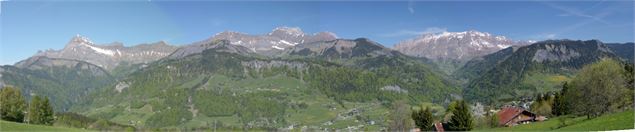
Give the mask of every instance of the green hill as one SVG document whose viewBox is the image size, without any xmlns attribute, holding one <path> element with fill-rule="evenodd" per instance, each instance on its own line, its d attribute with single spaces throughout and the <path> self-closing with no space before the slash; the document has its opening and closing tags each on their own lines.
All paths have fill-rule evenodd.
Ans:
<svg viewBox="0 0 635 132">
<path fill-rule="evenodd" d="M 630 129 L 634 129 L 635 126 L 634 111 L 630 110 L 632 111 L 628 111 L 619 113 L 615 113 L 606 115 L 589 120 L 574 124 L 559 129 L 557 130 L 572 131 L 578 131 L 582 130 L 587 131 L 600 131 L 617 130 Z"/>
<path fill-rule="evenodd" d="M 596 118 L 588 119 L 585 117 L 558 117 L 552 118 L 546 121 L 520 125 L 511 127 L 503 127 L 499 128 L 489 129 L 475 130 L 478 131 L 602 131 L 615 130 L 634 129 L 635 126 L 634 115 L 635 114 L 633 110 L 629 110 L 624 112 L 614 113 L 601 116 Z M 559 127 L 560 120 L 565 120 L 567 125 L 563 127 Z"/>
<path fill-rule="evenodd" d="M 31 132 L 35 131 L 39 131 L 58 132 L 82 132 L 91 131 L 89 130 L 79 129 L 73 128 L 59 127 L 51 126 L 35 125 L 20 123 L 11 122 L 0 120 L 0 131 L 6 132 L 15 131 L 23 132 L 27 131 L 31 131 Z"/>
<path fill-rule="evenodd" d="M 604 58 L 618 58 L 606 45 L 597 40 L 580 41 L 566 40 L 548 40 L 535 43 L 527 46 L 521 47 L 509 54 L 511 48 L 503 50 L 500 57 L 490 57 L 504 59 L 499 61 L 489 60 L 485 60 L 488 65 L 482 64 L 465 65 L 468 66 L 475 66 L 477 67 L 465 68 L 468 71 L 473 71 L 472 75 L 480 75 L 480 77 L 470 80 L 463 92 L 466 99 L 479 102 L 492 103 L 496 101 L 514 99 L 522 97 L 530 97 L 537 93 L 543 93 L 551 91 L 557 91 L 561 82 L 565 81 L 585 65 L 595 62 Z M 494 55 L 500 54 L 496 52 Z"/>
<path fill-rule="evenodd" d="M 106 71 L 102 68 L 96 65 L 81 61 L 65 59 L 41 57 L 42 56 L 36 56 L 20 62 L 14 66 L 4 65 L 6 66 L 0 66 L 0 73 L 1 75 L 0 82 L 20 89 L 25 97 L 28 99 L 33 95 L 45 96 L 49 97 L 54 107 L 55 111 L 65 111 L 89 93 L 98 90 L 104 86 L 113 83 L 115 79 Z"/>
</svg>

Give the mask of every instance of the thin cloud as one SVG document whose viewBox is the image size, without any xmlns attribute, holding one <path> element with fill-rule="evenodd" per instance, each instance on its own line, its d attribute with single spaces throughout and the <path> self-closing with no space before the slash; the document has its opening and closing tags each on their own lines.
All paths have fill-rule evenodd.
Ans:
<svg viewBox="0 0 635 132">
<path fill-rule="evenodd" d="M 545 33 L 543 34 L 536 35 L 532 38 L 537 39 L 555 39 L 558 35 L 554 33 Z"/>
<path fill-rule="evenodd" d="M 226 21 L 217 18 L 213 18 L 209 20 L 209 21 L 211 25 L 216 27 L 221 26 L 226 23 L 224 22 Z"/>
<path fill-rule="evenodd" d="M 578 9 L 572 8 L 567 7 L 558 5 L 553 3 L 544 3 L 547 5 L 552 8 L 563 11 L 564 12 L 563 14 L 559 14 L 559 16 L 574 16 L 586 18 L 594 20 L 605 24 L 609 24 L 609 22 L 608 22 L 600 17 L 599 17 L 596 15 L 591 15 L 585 12 Z M 594 8 L 598 5 L 602 3 L 601 2 L 597 4 L 596 4 L 592 7 L 586 10 L 593 8 Z"/>
<path fill-rule="evenodd" d="M 577 9 L 561 6 L 551 3 L 544 3 L 547 5 L 555 9 L 556 9 L 560 10 L 564 12 L 563 14 L 559 14 L 558 16 L 568 17 L 569 16 L 573 16 L 587 18 L 587 19 L 578 22 L 558 29 L 553 31 L 536 35 L 535 34 L 533 38 L 538 39 L 554 39 L 558 37 L 562 34 L 565 34 L 578 29 L 594 22 L 598 22 L 611 25 L 609 23 L 609 22 L 604 20 L 604 17 L 611 15 L 614 12 L 611 10 L 603 10 L 602 12 L 598 13 L 595 15 L 591 15 L 585 12 L 593 8 L 599 7 L 597 6 L 601 4 L 605 1 L 601 1 L 598 3 L 593 5 L 592 7 L 588 8 L 583 11 Z"/>
<path fill-rule="evenodd" d="M 607 0 L 601 0 L 601 1 L 593 5 L 592 7 L 585 9 L 585 11 L 588 11 L 597 7 L 605 2 Z"/>
<path fill-rule="evenodd" d="M 421 31 L 409 30 L 401 30 L 396 32 L 384 34 L 383 34 L 379 36 L 386 37 L 391 37 L 408 36 L 415 36 L 425 34 L 431 34 L 436 33 L 447 32 L 447 28 L 431 27 Z"/>
<path fill-rule="evenodd" d="M 410 13 L 413 14 L 415 13 L 414 6 L 413 8 L 414 4 L 414 1 L 410 0 L 408 3 L 408 8 L 407 8 Z"/>
</svg>

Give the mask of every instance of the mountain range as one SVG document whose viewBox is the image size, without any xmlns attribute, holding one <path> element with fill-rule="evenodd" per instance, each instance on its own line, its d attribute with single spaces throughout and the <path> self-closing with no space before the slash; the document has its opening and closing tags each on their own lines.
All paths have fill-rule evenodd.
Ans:
<svg viewBox="0 0 635 132">
<path fill-rule="evenodd" d="M 78 34 L 70 40 L 62 50 L 52 50 L 40 51 L 33 56 L 44 56 L 50 58 L 61 58 L 85 61 L 99 66 L 110 71 L 123 64 L 134 64 L 147 63 L 155 61 L 168 55 L 176 50 L 176 46 L 169 45 L 163 41 L 149 44 L 141 44 L 131 47 L 124 47 L 122 43 L 114 42 L 109 44 L 99 45 L 94 44 L 91 40 Z"/>
<path fill-rule="evenodd" d="M 466 62 L 476 57 L 481 57 L 485 55 L 493 53 L 505 48 L 513 46 L 519 46 L 531 44 L 536 41 L 515 41 L 503 36 L 498 36 L 485 32 L 481 32 L 473 30 L 460 32 L 445 32 L 424 34 L 415 38 L 402 41 L 396 44 L 395 45 L 394 49 L 408 55 L 429 58 L 442 66 L 444 71 L 450 74 L 461 66 Z"/>
<path fill-rule="evenodd" d="M 625 63 L 633 63 L 633 43 L 617 44 L 605 44 L 598 40 L 580 41 L 576 40 L 515 41 L 505 37 L 477 31 L 451 32 L 424 35 L 403 41 L 391 49 L 367 38 L 347 39 L 337 38 L 334 33 L 322 32 L 308 34 L 297 28 L 281 27 L 263 35 L 252 35 L 228 31 L 219 33 L 205 40 L 181 46 L 172 46 L 162 42 L 125 47 L 122 43 L 95 44 L 87 38 L 78 35 L 72 38 L 63 49 L 43 51 L 15 64 L 0 67 L 0 85 L 8 85 L 20 88 L 27 98 L 33 95 L 42 95 L 50 97 L 56 110 L 76 112 L 84 115 L 142 128 L 158 128 L 209 127 L 211 123 L 229 129 L 239 127 L 275 130 L 282 128 L 305 126 L 317 130 L 342 129 L 346 126 L 367 127 L 380 127 L 388 122 L 384 119 L 389 103 L 398 100 L 407 100 L 411 103 L 429 102 L 436 106 L 447 105 L 450 101 L 464 98 L 473 103 L 478 102 L 491 104 L 558 90 L 561 82 L 571 78 L 582 66 L 607 58 L 621 59 Z"/>
</svg>

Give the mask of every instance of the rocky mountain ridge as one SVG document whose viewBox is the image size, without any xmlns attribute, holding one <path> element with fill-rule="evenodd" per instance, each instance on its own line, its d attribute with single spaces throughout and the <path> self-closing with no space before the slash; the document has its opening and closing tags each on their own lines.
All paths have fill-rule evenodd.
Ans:
<svg viewBox="0 0 635 132">
<path fill-rule="evenodd" d="M 130 47 L 126 47 L 121 43 L 117 42 L 101 45 L 97 45 L 87 38 L 78 34 L 71 39 L 63 49 L 57 50 L 51 50 L 41 51 L 35 54 L 34 57 L 43 56 L 50 58 L 58 58 L 78 60 L 89 62 L 104 68 L 104 69 L 111 70 L 123 63 L 130 64 L 148 63 L 157 60 L 166 56 L 173 52 L 178 47 L 169 45 L 164 41 L 148 44 L 142 44 Z"/>
</svg>

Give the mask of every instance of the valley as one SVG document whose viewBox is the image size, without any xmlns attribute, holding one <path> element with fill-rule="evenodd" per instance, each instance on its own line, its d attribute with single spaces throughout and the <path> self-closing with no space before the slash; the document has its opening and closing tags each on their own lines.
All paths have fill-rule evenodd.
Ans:
<svg viewBox="0 0 635 132">
<path fill-rule="evenodd" d="M 291 1 L 273 2 L 186 1 L 182 2 L 160 1 L 124 2 L 68 2 L 52 3 L 0 1 L 10 11 L 2 19 L 0 57 L 0 131 L 598 131 L 635 129 L 633 117 L 635 83 L 633 30 L 632 9 L 633 2 L 611 1 L 590 1 L 565 3 L 556 1 L 524 2 L 430 2 L 426 1 L 366 2 Z"/>
<path fill-rule="evenodd" d="M 526 98 L 538 93 L 550 93 L 559 89 L 562 82 L 571 80 L 577 69 L 584 65 L 606 57 L 618 58 L 607 48 L 582 51 L 577 49 L 585 45 L 590 48 L 605 46 L 600 41 L 589 41 L 552 40 L 539 42 L 526 46 L 514 46 L 470 61 L 454 75 L 448 75 L 433 61 L 406 55 L 384 47 L 368 39 L 358 39 L 352 40 L 338 39 L 299 44 L 275 55 L 261 53 L 225 40 L 215 40 L 200 44 L 204 49 L 192 52 L 193 48 L 181 47 L 170 55 L 153 62 L 137 64 L 123 61 L 121 68 L 106 70 L 93 65 L 86 74 L 67 74 L 64 79 L 78 80 L 90 76 L 104 76 L 104 79 L 90 78 L 89 80 L 104 82 L 98 85 L 70 84 L 44 76 L 35 76 L 57 84 L 61 87 L 75 86 L 79 88 L 86 86 L 93 87 L 80 94 L 70 92 L 65 94 L 74 95 L 74 99 L 66 101 L 53 98 L 54 106 L 60 111 L 75 112 L 92 118 L 101 119 L 132 126 L 138 129 L 172 129 L 259 130 L 346 130 L 361 130 L 374 131 L 387 130 L 391 103 L 398 100 L 407 100 L 414 104 L 425 102 L 430 102 L 428 106 L 436 109 L 434 113 L 438 116 L 444 115 L 443 109 L 452 100 L 461 99 L 460 95 L 465 94 L 468 100 L 492 105 L 491 101 L 503 103 L 517 99 Z M 18 80 L 26 75 L 60 75 L 52 72 L 67 71 L 63 68 L 81 68 L 78 64 L 91 65 L 84 62 L 76 63 L 65 58 L 53 59 L 45 57 L 35 57 L 19 63 L 15 67 L 5 66 L 2 81 L 11 86 L 33 89 L 29 92 L 57 97 L 55 93 L 47 93 L 43 88 L 51 85 L 36 85 L 42 81 L 28 79 Z M 480 90 L 476 93 L 472 92 L 475 86 L 489 77 L 499 77 L 508 76 L 500 79 L 516 79 L 495 81 L 508 83 L 494 85 L 502 88 L 520 84 L 524 85 L 517 90 L 507 89 L 507 94 L 497 94 L 493 97 L 480 94 L 491 90 Z M 567 53 L 590 59 L 560 60 L 566 63 L 540 63 L 536 58 L 539 54 L 528 51 L 540 51 L 555 45 L 558 51 L 547 51 L 559 54 Z M 504 70 L 499 68 L 511 68 L 524 63 L 534 63 L 532 68 L 526 71 L 516 69 Z M 502 71 L 522 71 L 519 73 L 497 73 Z M 471 81 L 459 81 L 452 78 L 463 78 Z M 530 58 L 532 54 L 537 54 L 532 59 L 521 59 L 517 57 Z M 48 72 L 38 72 L 46 68 Z M 568 43 L 581 43 L 573 46 Z M 70 43 L 76 43 L 76 37 Z M 574 48 L 569 50 L 563 46 Z"/>
</svg>

